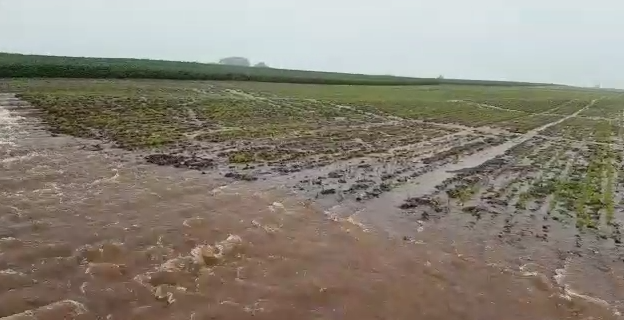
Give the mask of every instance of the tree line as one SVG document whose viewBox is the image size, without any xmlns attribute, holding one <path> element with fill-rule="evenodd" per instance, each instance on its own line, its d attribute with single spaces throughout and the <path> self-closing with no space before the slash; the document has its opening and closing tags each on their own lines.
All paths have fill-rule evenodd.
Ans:
<svg viewBox="0 0 624 320">
<path fill-rule="evenodd" d="M 514 86 L 523 85 L 538 85 L 529 83 L 475 80 L 464 80 L 437 78 L 417 78 L 389 76 L 291 70 L 271 68 L 259 68 L 227 65 L 140 59 L 96 58 L 68 57 L 12 54 L 8 53 L 0 53 L 0 78 L 102 78 L 125 79 L 158 79 L 250 81 L 313 84 L 368 85 L 428 85 L 451 84 Z"/>
</svg>

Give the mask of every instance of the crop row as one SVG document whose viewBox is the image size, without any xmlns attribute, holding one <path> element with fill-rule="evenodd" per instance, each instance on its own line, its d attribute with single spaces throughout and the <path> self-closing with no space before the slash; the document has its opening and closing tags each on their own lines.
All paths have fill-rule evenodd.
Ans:
<svg viewBox="0 0 624 320">
<path fill-rule="evenodd" d="M 624 108 L 624 96 L 613 96 L 611 97 L 604 98 L 598 101 L 590 108 L 584 111 L 580 114 L 581 116 L 594 117 L 600 117 L 610 119 L 616 119 L 621 117 L 623 106 Z"/>
<path fill-rule="evenodd" d="M 555 109 L 568 103 L 571 100 L 564 98 L 538 98 L 530 99 L 508 98 L 503 99 L 492 99 L 476 100 L 474 102 L 501 108 L 515 110 L 530 113 L 535 113 L 544 112 Z"/>
<path fill-rule="evenodd" d="M 155 147 L 168 145 L 185 139 L 185 135 L 194 133 L 203 137 L 211 135 L 226 137 L 230 139 L 270 137 L 299 130 L 308 130 L 327 124 L 336 122 L 337 117 L 347 118 L 351 124 L 364 121 L 364 117 L 360 114 L 346 109 L 340 109 L 318 105 L 311 105 L 306 109 L 284 105 L 275 105 L 262 100 L 217 98 L 191 99 L 172 97 L 108 96 L 100 95 L 52 94 L 23 93 L 21 97 L 44 111 L 43 117 L 53 132 L 77 136 L 110 140 L 125 148 Z"/>
</svg>

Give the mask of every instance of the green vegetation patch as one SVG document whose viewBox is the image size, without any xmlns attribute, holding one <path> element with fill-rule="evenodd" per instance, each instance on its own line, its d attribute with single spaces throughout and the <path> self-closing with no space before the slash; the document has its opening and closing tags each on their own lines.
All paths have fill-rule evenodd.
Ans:
<svg viewBox="0 0 624 320">
<path fill-rule="evenodd" d="M 122 79 L 167 79 L 190 80 L 219 80 L 300 83 L 367 85 L 426 85 L 453 84 L 505 86 L 536 85 L 527 83 L 499 81 L 467 80 L 427 78 L 415 78 L 380 75 L 371 75 L 325 72 L 278 69 L 202 63 L 139 59 L 97 58 L 30 55 L 0 53 L 0 78 L 99 78 Z"/>
</svg>

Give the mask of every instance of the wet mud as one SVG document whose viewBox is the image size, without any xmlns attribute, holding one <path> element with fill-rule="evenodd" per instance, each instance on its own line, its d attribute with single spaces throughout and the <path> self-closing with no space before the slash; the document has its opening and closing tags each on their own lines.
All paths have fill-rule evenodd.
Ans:
<svg viewBox="0 0 624 320">
<path fill-rule="evenodd" d="M 592 151 L 582 146 L 576 152 L 566 144 L 537 137 L 538 131 L 523 136 L 455 130 L 447 131 L 420 141 L 392 145 L 382 149 L 372 146 L 365 155 L 312 160 L 314 165 L 296 164 L 293 159 L 271 164 L 224 164 L 209 156 L 187 151 L 176 153 L 134 153 L 108 147 L 105 142 L 50 134 L 35 115 L 37 111 L 12 95 L 0 94 L 0 215 L 0 318 L 15 319 L 340 319 L 616 319 L 622 309 L 624 262 L 617 244 L 620 215 L 610 221 L 611 233 L 604 235 L 559 221 L 551 214 L 549 192 L 537 190 L 530 198 L 518 196 L 554 176 L 574 175 L 575 167 L 585 165 Z M 559 169 L 544 173 L 541 166 Z"/>
</svg>

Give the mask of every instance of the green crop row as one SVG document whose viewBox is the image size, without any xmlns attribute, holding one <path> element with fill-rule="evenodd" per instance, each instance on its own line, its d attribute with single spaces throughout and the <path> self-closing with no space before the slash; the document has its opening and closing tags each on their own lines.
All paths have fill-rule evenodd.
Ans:
<svg viewBox="0 0 624 320">
<path fill-rule="evenodd" d="M 596 145 L 588 145 L 583 157 L 572 166 L 569 176 L 563 181 L 558 181 L 555 186 L 555 200 L 564 204 L 564 208 L 576 212 L 576 226 L 580 229 L 588 228 L 597 230 L 604 223 L 610 224 L 615 211 L 614 194 L 614 187 L 615 163 L 621 161 L 621 156 L 619 158 L 608 143 Z M 613 133 L 612 129 L 606 122 L 596 126 L 594 139 L 600 142 L 609 142 Z"/>
</svg>

